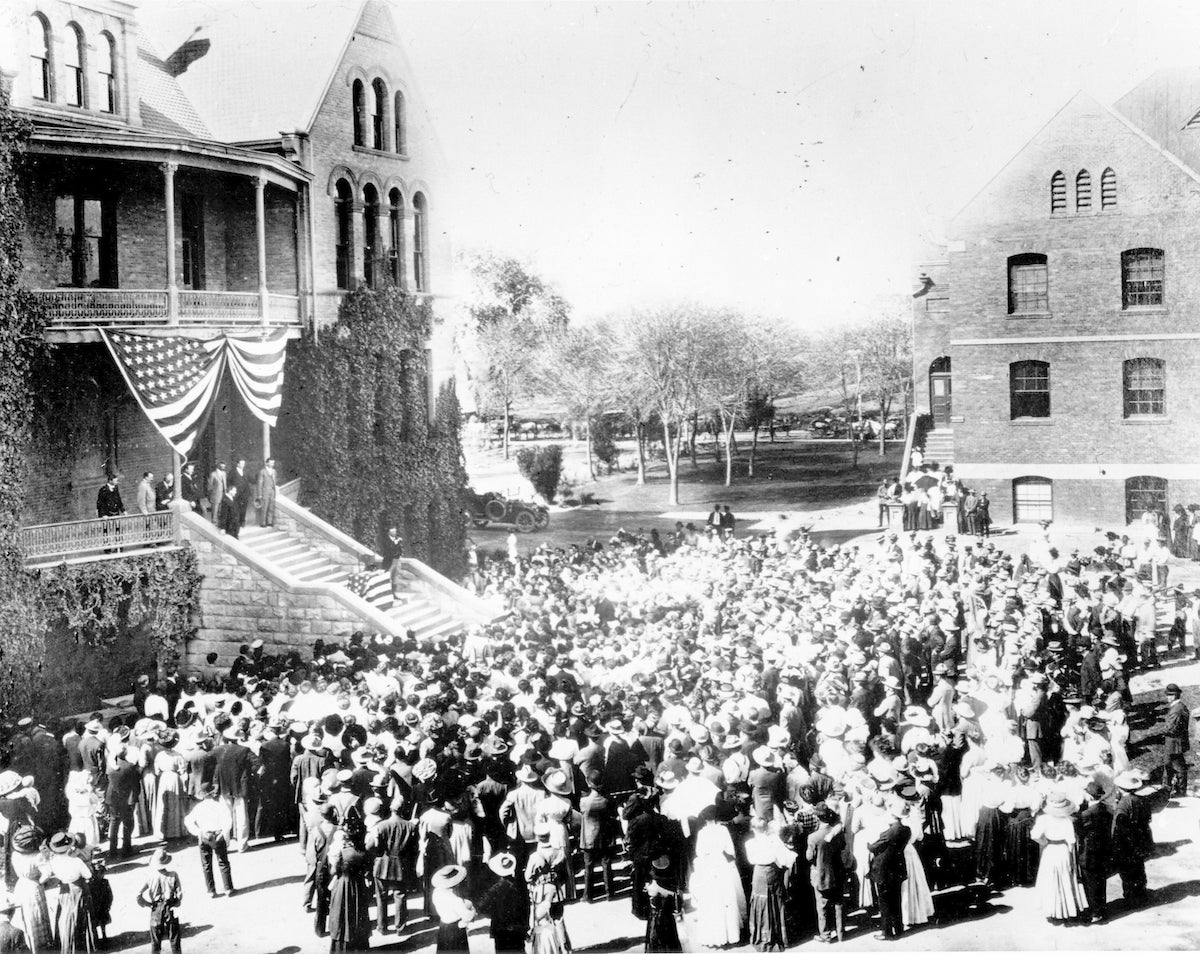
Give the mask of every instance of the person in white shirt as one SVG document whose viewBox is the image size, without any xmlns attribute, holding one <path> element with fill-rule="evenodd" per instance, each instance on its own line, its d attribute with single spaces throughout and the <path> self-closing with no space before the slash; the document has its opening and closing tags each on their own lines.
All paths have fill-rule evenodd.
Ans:
<svg viewBox="0 0 1200 954">
<path fill-rule="evenodd" d="M 228 838 L 233 825 L 232 815 L 224 803 L 217 798 L 217 791 L 215 785 L 209 784 L 201 788 L 200 793 L 202 800 L 195 805 L 184 820 L 185 827 L 197 837 L 200 850 L 200 857 L 207 890 L 211 898 L 217 897 L 213 873 L 213 857 L 215 853 L 226 895 L 231 897 L 235 894 L 228 855 Z"/>
</svg>

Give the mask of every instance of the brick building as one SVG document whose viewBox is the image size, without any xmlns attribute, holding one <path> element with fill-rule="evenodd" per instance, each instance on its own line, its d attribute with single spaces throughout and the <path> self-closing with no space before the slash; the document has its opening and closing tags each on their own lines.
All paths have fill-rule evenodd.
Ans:
<svg viewBox="0 0 1200 954">
<path fill-rule="evenodd" d="M 332 322 L 347 289 L 392 282 L 433 299 L 449 279 L 449 248 L 436 214 L 442 159 L 387 3 L 374 0 L 306 4 L 289 17 L 287 5 L 226 1 L 136 5 L 118 0 L 15 0 L 0 7 L 0 74 L 13 104 L 33 125 L 26 175 L 25 284 L 41 298 L 50 313 L 49 338 L 69 360 L 74 386 L 96 410 L 69 459 L 43 454 L 33 461 L 27 521 L 38 524 L 94 516 L 95 495 L 107 468 L 124 474 L 127 492 L 146 469 L 158 476 L 172 467 L 172 451 L 141 412 L 101 342 L 98 328 L 198 337 L 284 327 L 292 338 Z M 252 471 L 270 446 L 270 433 L 249 413 L 227 379 L 194 456 L 202 475 L 218 460 L 248 459 Z M 430 341 L 420 366 L 430 393 L 448 358 Z M 287 448 L 272 448 L 288 470 Z"/>
<path fill-rule="evenodd" d="M 948 225 L 946 246 L 929 250 L 919 266 L 926 279 L 914 297 L 914 373 L 918 410 L 933 416 L 926 457 L 951 464 L 966 485 L 988 493 L 996 523 L 1053 519 L 1115 528 L 1154 510 L 1166 517 L 1174 505 L 1200 502 L 1200 378 L 1200 270 L 1193 266 L 1200 249 L 1200 75 L 1166 70 L 1153 76 L 1109 108 L 1081 92 L 1071 99 L 981 190 Z"/>
</svg>

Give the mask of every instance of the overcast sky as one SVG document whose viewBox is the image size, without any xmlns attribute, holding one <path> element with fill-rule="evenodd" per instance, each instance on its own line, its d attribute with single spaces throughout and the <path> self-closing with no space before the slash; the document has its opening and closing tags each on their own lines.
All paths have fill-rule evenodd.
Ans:
<svg viewBox="0 0 1200 954">
<path fill-rule="evenodd" d="M 566 295 L 581 318 L 683 298 L 728 305 L 813 328 L 854 317 L 888 295 L 905 294 L 912 286 L 915 247 L 954 213 L 1080 88 L 1109 104 L 1159 66 L 1200 66 L 1200 2 L 849 2 L 791 2 L 773 3 L 396 2 L 396 18 L 451 166 L 450 193 L 438 204 L 458 248 L 485 248 L 526 259 Z"/>
</svg>

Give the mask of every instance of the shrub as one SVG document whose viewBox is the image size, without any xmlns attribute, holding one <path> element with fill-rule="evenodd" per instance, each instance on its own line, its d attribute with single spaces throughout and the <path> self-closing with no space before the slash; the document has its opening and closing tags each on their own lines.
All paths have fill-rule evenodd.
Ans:
<svg viewBox="0 0 1200 954">
<path fill-rule="evenodd" d="M 535 491 L 548 502 L 554 502 L 562 472 L 562 445 L 553 444 L 542 447 L 520 449 L 517 454 L 517 461 L 520 472 L 532 485 Z"/>
<path fill-rule="evenodd" d="M 619 452 L 614 439 L 614 427 L 610 418 L 600 417 L 593 421 L 590 428 L 590 437 L 592 444 L 592 452 L 595 458 L 605 465 L 610 475 L 619 460 Z"/>
</svg>

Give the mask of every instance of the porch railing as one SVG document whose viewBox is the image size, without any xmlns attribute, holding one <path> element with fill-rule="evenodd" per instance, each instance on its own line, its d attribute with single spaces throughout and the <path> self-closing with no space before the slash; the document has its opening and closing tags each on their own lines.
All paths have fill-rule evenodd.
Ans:
<svg viewBox="0 0 1200 954">
<path fill-rule="evenodd" d="M 174 511 L 168 510 L 145 515 L 139 514 L 26 527 L 21 530 L 22 543 L 27 560 L 43 560 L 49 557 L 66 558 L 173 542 L 175 538 L 176 516 Z"/>
<path fill-rule="evenodd" d="M 169 310 L 169 296 L 167 290 L 137 289 L 64 288 L 35 290 L 46 310 L 50 331 L 80 331 L 98 327 L 173 327 Z M 256 327 L 262 325 L 262 300 L 258 292 L 196 291 L 181 289 L 178 293 L 178 328 L 209 326 Z M 266 326 L 300 328 L 300 300 L 298 296 L 270 293 Z"/>
</svg>

